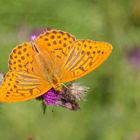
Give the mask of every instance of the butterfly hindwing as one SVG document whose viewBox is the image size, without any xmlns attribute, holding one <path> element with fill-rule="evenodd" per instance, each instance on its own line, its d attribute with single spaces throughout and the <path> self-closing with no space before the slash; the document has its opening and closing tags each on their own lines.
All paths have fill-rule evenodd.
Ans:
<svg viewBox="0 0 140 140">
<path fill-rule="evenodd" d="M 25 72 L 21 72 L 9 71 L 5 76 L 2 85 L 0 87 L 0 101 L 3 102 L 14 102 L 23 101 L 35 98 L 43 94 L 49 90 L 51 88 L 48 83 L 37 76 Z"/>
<path fill-rule="evenodd" d="M 28 73 L 37 75 L 41 77 L 42 77 L 43 71 L 41 71 L 40 66 L 40 62 L 38 62 L 38 58 L 40 58 L 40 55 L 37 54 L 36 49 L 35 51 L 31 42 L 26 42 L 22 44 L 21 44 L 14 48 L 11 54 L 10 53 L 9 62 L 9 70 L 14 71 L 23 71 Z"/>
<path fill-rule="evenodd" d="M 70 34 L 69 33 L 54 29 L 50 29 L 52 30 L 47 30 L 38 36 L 35 40 L 36 43 L 39 48 L 44 54 L 44 59 L 46 59 L 47 63 L 48 64 L 50 68 L 54 70 L 54 74 L 58 74 L 57 75 L 59 78 L 63 70 L 63 66 L 65 59 L 69 53 L 73 45 L 73 44 L 76 40 L 76 38 Z"/>
<path fill-rule="evenodd" d="M 33 51 L 31 45 L 32 44 L 28 42 L 24 42 L 26 43 L 21 44 L 14 48 L 11 54 L 10 53 L 9 62 L 9 68 L 10 70 L 19 71 L 25 71 L 31 73 L 33 72 Z"/>
</svg>

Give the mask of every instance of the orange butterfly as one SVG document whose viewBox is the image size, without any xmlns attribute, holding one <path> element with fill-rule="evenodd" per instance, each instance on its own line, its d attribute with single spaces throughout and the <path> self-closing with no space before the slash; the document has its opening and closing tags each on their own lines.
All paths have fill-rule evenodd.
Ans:
<svg viewBox="0 0 140 140">
<path fill-rule="evenodd" d="M 26 42 L 17 46 L 18 47 L 14 48 L 9 58 L 9 70 L 5 76 L 3 82 L 0 87 L 0 102 L 14 102 L 23 101 L 35 98 L 43 94 L 53 87 L 56 90 L 61 91 L 63 83 L 72 81 L 81 77 L 87 74 L 95 69 L 103 63 L 107 58 L 110 54 L 112 50 L 112 46 L 108 43 L 104 42 L 100 42 L 89 40 L 78 40 L 73 36 L 69 33 L 54 29 L 48 29 L 35 38 L 33 38 L 30 42 Z"/>
</svg>

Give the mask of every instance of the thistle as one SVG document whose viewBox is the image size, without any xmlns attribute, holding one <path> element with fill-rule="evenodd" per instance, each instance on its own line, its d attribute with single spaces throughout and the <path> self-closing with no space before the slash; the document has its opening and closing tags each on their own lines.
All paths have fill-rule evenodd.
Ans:
<svg viewBox="0 0 140 140">
<path fill-rule="evenodd" d="M 73 111 L 80 109 L 79 103 L 80 101 L 85 99 L 85 96 L 87 92 L 89 89 L 88 87 L 79 85 L 78 83 L 71 83 L 66 86 L 63 86 L 62 90 L 61 91 L 57 91 L 53 88 L 52 88 L 43 95 L 42 96 L 43 101 L 44 105 L 55 106 L 59 106 L 64 107 L 71 110 L 75 110 Z"/>
</svg>

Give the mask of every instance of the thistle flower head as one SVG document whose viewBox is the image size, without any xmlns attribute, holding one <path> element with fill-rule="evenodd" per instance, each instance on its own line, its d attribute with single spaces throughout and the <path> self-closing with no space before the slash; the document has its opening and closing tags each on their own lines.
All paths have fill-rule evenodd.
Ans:
<svg viewBox="0 0 140 140">
<path fill-rule="evenodd" d="M 53 89 L 55 88 L 52 88 L 48 91 L 46 91 L 48 92 L 43 95 L 44 103 L 51 106 L 55 106 L 59 105 L 58 101 L 59 101 L 61 97 L 60 96 L 60 92 L 55 90 Z"/>
<path fill-rule="evenodd" d="M 68 84 L 67 86 L 63 86 L 63 87 L 61 91 L 57 91 L 53 88 L 52 88 L 48 91 L 42 96 L 43 98 L 43 100 L 44 104 L 52 106 L 61 106 L 71 110 L 76 110 L 80 109 L 79 102 L 80 101 L 84 99 L 85 99 L 85 95 L 87 92 L 89 88 L 84 86 L 82 86 L 76 83 L 71 83 L 73 84 Z"/>
<path fill-rule="evenodd" d="M 36 39 L 36 35 L 32 35 L 31 38 L 31 40 L 35 40 Z"/>
<path fill-rule="evenodd" d="M 128 55 L 126 55 L 129 62 L 134 65 L 137 66 L 139 66 L 140 64 L 140 46 L 138 45 L 134 45 L 134 46 L 126 51 L 126 54 Z"/>
</svg>

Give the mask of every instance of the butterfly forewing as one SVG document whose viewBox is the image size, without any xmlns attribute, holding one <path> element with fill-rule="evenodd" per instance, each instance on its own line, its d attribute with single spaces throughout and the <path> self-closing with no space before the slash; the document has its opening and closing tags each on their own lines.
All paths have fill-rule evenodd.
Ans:
<svg viewBox="0 0 140 140">
<path fill-rule="evenodd" d="M 3 102 L 16 102 L 28 100 L 39 96 L 43 94 L 48 90 L 50 89 L 50 85 L 45 81 L 44 81 L 37 76 L 24 72 L 19 72 L 9 71 L 4 78 L 4 80 L 1 86 L 0 87 L 0 101 Z"/>
<path fill-rule="evenodd" d="M 64 70 L 61 76 L 63 82 L 68 82 L 79 78 L 87 74 L 95 69 L 105 61 L 110 54 L 112 50 L 112 46 L 108 43 L 104 42 L 100 42 L 88 40 L 78 40 L 73 44 L 73 48 L 72 49 L 67 56 L 66 60 L 65 58 L 64 68 L 63 68 Z"/>
</svg>

